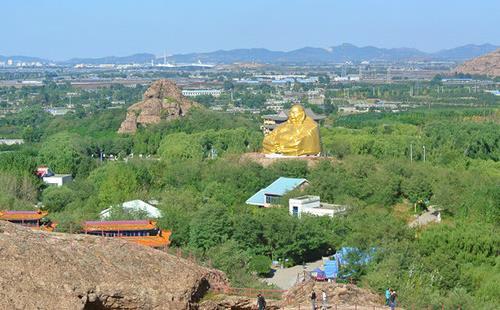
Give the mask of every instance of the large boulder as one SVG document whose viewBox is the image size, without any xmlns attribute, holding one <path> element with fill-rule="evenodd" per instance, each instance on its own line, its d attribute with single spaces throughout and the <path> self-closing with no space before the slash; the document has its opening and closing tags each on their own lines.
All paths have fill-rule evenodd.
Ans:
<svg viewBox="0 0 500 310">
<path fill-rule="evenodd" d="M 176 119 L 185 115 L 195 104 L 182 95 L 181 91 L 174 82 L 164 79 L 155 82 L 147 89 L 143 96 L 143 100 L 128 107 L 126 119 L 122 123 L 118 131 L 120 133 L 135 133 L 137 129 L 138 125 L 158 124 L 161 120 L 169 120 Z"/>
<path fill-rule="evenodd" d="M 83 235 L 76 235 L 35 231 L 0 220 L 0 309 L 184 309 L 197 309 L 199 301 L 210 288 L 218 288 L 227 286 L 227 280 L 222 272 L 202 267 L 190 261 L 176 257 L 165 252 L 118 239 Z"/>
</svg>

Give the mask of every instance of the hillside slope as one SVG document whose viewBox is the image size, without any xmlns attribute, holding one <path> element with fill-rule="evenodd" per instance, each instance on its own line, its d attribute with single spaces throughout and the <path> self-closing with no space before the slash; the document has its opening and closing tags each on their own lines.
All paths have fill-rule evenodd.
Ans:
<svg viewBox="0 0 500 310">
<path fill-rule="evenodd" d="M 183 309 L 197 308 L 197 303 L 209 287 L 226 285 L 226 279 L 222 272 L 201 267 L 189 261 L 175 257 L 164 252 L 113 238 L 106 238 L 82 235 L 75 235 L 35 231 L 0 220 L 0 309 Z"/>
<path fill-rule="evenodd" d="M 475 58 L 464 63 L 460 66 L 455 69 L 456 73 L 461 73 L 479 75 L 486 75 L 495 77 L 500 75 L 500 49 L 495 50 L 495 51 L 479 57 Z"/>
</svg>

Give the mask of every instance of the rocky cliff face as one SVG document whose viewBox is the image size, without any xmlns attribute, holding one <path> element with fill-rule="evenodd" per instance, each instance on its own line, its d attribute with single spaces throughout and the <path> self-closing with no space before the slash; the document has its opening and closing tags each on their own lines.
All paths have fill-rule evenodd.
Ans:
<svg viewBox="0 0 500 310">
<path fill-rule="evenodd" d="M 126 118 L 122 123 L 118 131 L 120 133 L 135 133 L 137 129 L 138 125 L 158 124 L 161 120 L 170 120 L 178 118 L 185 115 L 189 109 L 195 105 L 195 104 L 183 96 L 180 90 L 174 82 L 165 79 L 154 82 L 147 90 L 144 94 L 142 101 L 134 104 L 128 108 Z"/>
<path fill-rule="evenodd" d="M 138 245 L 117 239 L 80 235 L 75 235 L 35 231 L 0 220 L 0 309 L 176 309 L 197 309 L 199 300 L 209 288 L 227 285 L 226 277 L 219 271 L 208 269 L 158 250 Z"/>
<path fill-rule="evenodd" d="M 493 52 L 473 59 L 464 63 L 460 66 L 455 69 L 455 72 L 459 73 L 472 74 L 494 76 L 492 77 L 500 76 L 500 49 Z"/>
</svg>

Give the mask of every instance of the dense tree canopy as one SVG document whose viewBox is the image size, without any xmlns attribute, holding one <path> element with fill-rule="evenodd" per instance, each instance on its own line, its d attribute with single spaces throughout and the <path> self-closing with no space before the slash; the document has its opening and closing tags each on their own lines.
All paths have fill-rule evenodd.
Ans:
<svg viewBox="0 0 500 310">
<path fill-rule="evenodd" d="M 260 121 L 253 116 L 222 114 L 200 108 L 181 119 L 139 129 L 135 136 L 118 135 L 116 131 L 124 111 L 96 111 L 92 116 L 74 115 L 51 119 L 28 111 L 10 125 L 15 130 L 22 127 L 29 138 L 26 145 L 0 152 L 0 204 L 2 209 L 29 208 L 40 201 L 58 223 L 58 230 L 75 232 L 84 220 L 97 219 L 100 211 L 132 199 L 157 200 L 164 216 L 157 221 L 161 227 L 172 230 L 172 245 L 193 253 L 225 271 L 235 285 L 260 286 L 253 274 L 266 274 L 271 260 L 286 260 L 290 264 L 298 264 L 328 255 L 344 245 L 373 253 L 371 264 L 349 266 L 349 272 L 359 284 L 381 291 L 389 285 L 398 289 L 402 304 L 424 306 L 442 304 L 473 308 L 480 303 L 487 310 L 500 302 L 498 293 L 500 200 L 499 126 L 497 109 L 487 114 L 474 108 L 421 110 L 390 114 L 376 113 L 348 116 L 333 114 L 327 122 L 334 125 L 321 127 L 323 153 L 333 157 L 310 164 L 303 160 L 277 161 L 269 165 L 242 159 L 241 153 L 258 151 L 263 137 L 259 129 Z M 307 178 L 310 184 L 305 190 L 288 193 L 282 200 L 298 195 L 309 194 L 319 195 L 322 201 L 349 206 L 346 214 L 333 218 L 304 216 L 300 219 L 290 216 L 287 208 L 260 209 L 245 204 L 245 200 L 280 176 Z M 443 210 L 443 223 L 419 229 L 408 228 L 408 224 L 414 217 L 415 203 L 424 206 L 433 205 Z M 72 173 L 75 182 L 60 188 L 46 187 L 32 174 L 39 164 L 45 164 L 58 173 Z M 46 125 L 41 136 L 28 129 L 41 123 Z M 140 214 L 116 213 L 115 218 L 138 218 Z M 259 106 L 261 99 L 243 96 L 239 99 L 252 99 Z"/>
</svg>

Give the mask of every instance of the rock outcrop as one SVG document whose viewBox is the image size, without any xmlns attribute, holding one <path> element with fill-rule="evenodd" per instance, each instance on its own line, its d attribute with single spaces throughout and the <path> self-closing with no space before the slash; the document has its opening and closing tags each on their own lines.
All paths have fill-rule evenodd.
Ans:
<svg viewBox="0 0 500 310">
<path fill-rule="evenodd" d="M 460 66 L 455 69 L 455 73 L 461 73 L 477 75 L 485 75 L 495 77 L 500 76 L 500 48 L 495 51 L 487 54 L 473 59 L 468 61 L 464 63 Z"/>
<path fill-rule="evenodd" d="M 223 272 L 202 267 L 190 261 L 182 259 L 164 252 L 114 238 L 107 238 L 83 235 L 75 235 L 35 231 L 0 220 L 0 309 L 176 309 L 198 309 L 198 303 L 209 288 L 220 287 L 228 284 Z"/>
<path fill-rule="evenodd" d="M 297 285 L 291 288 L 283 297 L 282 307 L 285 309 L 295 309 L 300 306 L 308 305 L 310 303 L 309 298 L 312 290 L 314 289 L 321 304 L 321 293 L 323 289 L 326 292 L 329 305 L 351 306 L 353 310 L 355 306 L 361 309 L 368 306 L 370 310 L 373 307 L 381 306 L 385 303 L 382 297 L 374 293 L 351 284 L 332 283 L 324 282 L 316 282 L 312 280 L 308 281 Z"/>
<path fill-rule="evenodd" d="M 199 310 L 223 310 L 227 309 L 238 310 L 256 310 L 256 298 L 240 297 L 234 296 L 218 295 L 213 298 L 213 300 L 207 300 L 202 302 L 199 306 Z M 282 309 L 278 301 L 270 300 L 266 300 L 266 310 L 277 310 Z"/>
<path fill-rule="evenodd" d="M 138 125 L 158 124 L 161 120 L 172 120 L 184 116 L 195 104 L 182 95 L 181 91 L 174 82 L 164 79 L 155 82 L 147 89 L 143 96 L 143 100 L 134 104 L 128 108 L 126 118 L 122 123 L 118 131 L 120 133 L 135 133 L 137 129 Z"/>
</svg>

